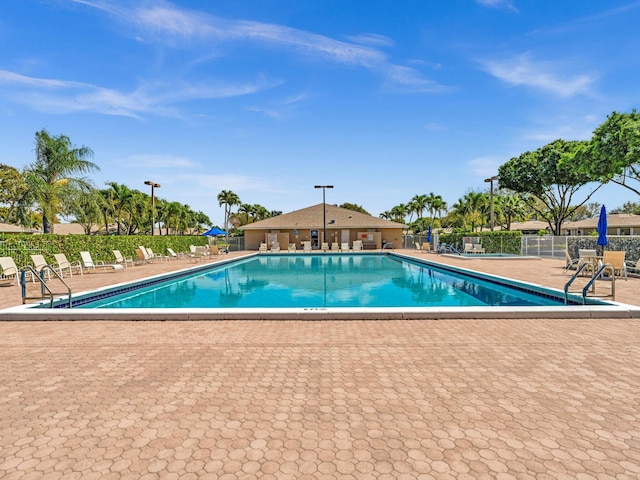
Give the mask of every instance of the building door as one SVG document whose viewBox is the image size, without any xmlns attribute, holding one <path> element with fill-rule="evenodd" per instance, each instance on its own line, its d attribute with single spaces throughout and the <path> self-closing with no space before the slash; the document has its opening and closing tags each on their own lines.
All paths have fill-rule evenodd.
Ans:
<svg viewBox="0 0 640 480">
<path fill-rule="evenodd" d="M 319 231 L 317 230 L 312 230 L 310 231 L 310 235 L 311 245 L 312 249 L 318 249 L 320 245 L 319 242 Z"/>
<path fill-rule="evenodd" d="M 341 230 L 341 243 L 349 243 L 350 241 L 350 230 Z"/>
</svg>

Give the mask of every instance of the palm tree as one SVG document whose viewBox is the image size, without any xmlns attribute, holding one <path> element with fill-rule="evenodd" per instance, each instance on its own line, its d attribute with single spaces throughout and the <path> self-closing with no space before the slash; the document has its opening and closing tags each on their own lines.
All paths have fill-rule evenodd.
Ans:
<svg viewBox="0 0 640 480">
<path fill-rule="evenodd" d="M 428 197 L 425 195 L 415 195 L 411 200 L 409 204 L 410 213 L 416 213 L 418 223 L 421 219 L 424 211 L 428 205 Z"/>
<path fill-rule="evenodd" d="M 44 129 L 35 133 L 36 141 L 36 161 L 26 169 L 25 181 L 28 185 L 36 203 L 39 207 L 42 214 L 43 233 L 53 233 L 53 222 L 61 209 L 61 192 L 70 185 L 90 187 L 89 181 L 83 178 L 74 177 L 77 175 L 99 170 L 97 165 L 87 159 L 94 155 L 90 147 L 74 147 L 68 137 L 63 135 L 52 136 Z"/>
<path fill-rule="evenodd" d="M 81 224 L 86 235 L 90 235 L 93 228 L 101 222 L 104 209 L 105 200 L 100 191 L 96 189 L 85 190 L 81 189 L 74 191 L 65 202 L 67 206 L 66 213 L 71 214 L 77 223 Z"/>
<path fill-rule="evenodd" d="M 227 234 L 225 240 L 228 245 L 228 225 L 229 217 L 231 213 L 231 207 L 237 205 L 241 204 L 239 196 L 231 191 L 223 190 L 218 194 L 217 199 L 219 203 L 219 207 L 224 205 L 224 223 L 225 231 Z"/>
<path fill-rule="evenodd" d="M 133 192 L 124 184 L 120 185 L 115 182 L 107 182 L 106 184 L 110 186 L 113 191 L 113 196 L 112 196 L 114 207 L 114 212 L 116 217 L 117 229 L 117 235 L 121 235 L 121 229 L 123 214 L 129 211 L 132 204 L 133 196 Z"/>
<path fill-rule="evenodd" d="M 389 212 L 391 220 L 401 223 L 405 223 L 405 218 L 407 214 L 408 208 L 405 204 L 401 204 L 394 206 Z"/>
<path fill-rule="evenodd" d="M 499 208 L 504 218 L 506 225 L 506 229 L 510 230 L 511 222 L 517 219 L 523 218 L 527 210 L 527 206 L 524 200 L 520 196 L 512 194 L 508 194 L 497 197 Z"/>
</svg>

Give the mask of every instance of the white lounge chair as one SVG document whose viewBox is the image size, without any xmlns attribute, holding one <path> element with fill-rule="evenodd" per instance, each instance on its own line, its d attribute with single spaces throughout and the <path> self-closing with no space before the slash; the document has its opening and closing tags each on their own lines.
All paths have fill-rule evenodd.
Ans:
<svg viewBox="0 0 640 480">
<path fill-rule="evenodd" d="M 308 253 L 312 251 L 311 241 L 304 241 L 303 244 L 303 251 Z"/>
<path fill-rule="evenodd" d="M 288 251 L 291 252 L 296 252 L 296 244 L 294 243 L 290 243 L 288 247 Z"/>
<path fill-rule="evenodd" d="M 267 244 L 264 242 L 262 242 L 259 247 L 259 252 L 267 252 L 268 248 L 267 249 Z"/>
<path fill-rule="evenodd" d="M 81 262 L 71 262 L 67 259 L 66 254 L 62 253 L 53 254 L 56 261 L 56 266 L 60 274 L 64 277 L 64 272 L 68 270 L 69 276 L 73 276 L 73 272 L 79 272 L 82 276 L 83 271 Z"/>
<path fill-rule="evenodd" d="M 153 259 L 161 261 L 165 261 L 169 260 L 169 257 L 165 255 L 155 254 L 151 248 L 146 248 L 146 251 L 149 256 Z"/>
<path fill-rule="evenodd" d="M 94 262 L 89 251 L 84 251 L 80 252 L 82 265 L 84 269 L 96 272 L 98 268 L 102 268 L 105 272 L 109 268 L 113 269 L 114 273 L 120 271 L 124 272 L 124 266 L 117 264 L 109 264 L 102 262 Z"/>
<path fill-rule="evenodd" d="M 12 285 L 18 277 L 19 270 L 14 261 L 12 257 L 0 257 L 0 267 L 1 271 L 0 280 L 0 285 L 5 286 Z"/>
<path fill-rule="evenodd" d="M 326 242 L 322 242 L 321 247 L 321 251 L 325 252 L 329 250 L 329 244 Z"/>
<path fill-rule="evenodd" d="M 340 250 L 344 252 L 348 252 L 350 250 L 349 246 L 349 242 L 342 242 L 341 245 Z"/>
<path fill-rule="evenodd" d="M 134 262 L 132 258 L 125 258 L 119 250 L 113 250 L 114 256 L 115 256 L 116 264 L 118 264 L 123 265 L 126 269 L 129 264 L 132 266 L 134 265 Z"/>
<path fill-rule="evenodd" d="M 42 254 L 33 254 L 35 255 L 30 255 L 36 272 L 40 275 L 43 273 L 41 273 L 43 270 L 46 276 L 48 280 L 51 278 L 50 268 L 48 267 L 48 263 L 45 258 Z M 35 280 L 32 276 L 32 279 L 35 283 Z"/>
<path fill-rule="evenodd" d="M 357 240 L 353 242 L 353 250 L 354 252 L 358 251 L 362 251 L 362 242 L 363 241 Z"/>
<path fill-rule="evenodd" d="M 331 245 L 331 251 L 339 251 L 339 244 L 337 242 L 333 242 Z"/>
<path fill-rule="evenodd" d="M 280 252 L 280 246 L 278 242 L 273 242 L 271 246 L 271 252 Z"/>
</svg>

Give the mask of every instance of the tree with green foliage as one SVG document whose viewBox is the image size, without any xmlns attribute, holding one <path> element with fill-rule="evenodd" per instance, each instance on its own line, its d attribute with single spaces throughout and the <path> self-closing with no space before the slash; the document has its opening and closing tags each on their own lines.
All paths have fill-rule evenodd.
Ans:
<svg viewBox="0 0 640 480">
<path fill-rule="evenodd" d="M 356 204 L 345 202 L 338 207 L 343 208 L 357 212 L 369 215 L 369 213 L 361 206 Z"/>
<path fill-rule="evenodd" d="M 19 220 L 16 212 L 22 200 L 28 192 L 28 187 L 21 172 L 15 168 L 4 164 L 0 164 L 0 207 L 0 222 L 9 223 L 15 223 Z"/>
<path fill-rule="evenodd" d="M 43 129 L 35 134 L 36 151 L 36 161 L 28 166 L 25 172 L 25 180 L 33 197 L 34 201 L 38 206 L 42 215 L 43 230 L 45 234 L 53 232 L 53 223 L 57 215 L 62 209 L 61 202 L 62 190 L 70 186 L 78 188 L 83 187 L 87 188 L 91 186 L 88 179 L 76 176 L 100 169 L 97 165 L 88 160 L 94 154 L 88 146 L 74 147 L 68 137 L 64 135 L 51 136 L 44 128 Z"/>
<path fill-rule="evenodd" d="M 229 218 L 231 214 L 231 208 L 234 206 L 240 205 L 241 203 L 239 196 L 231 191 L 223 190 L 218 194 L 217 199 L 220 206 L 224 206 L 224 229 L 227 233 L 226 237 L 226 241 L 228 244 L 228 230 Z"/>
<path fill-rule="evenodd" d="M 592 175 L 597 175 L 602 182 L 610 181 L 626 188 L 640 196 L 640 113 L 634 109 L 631 113 L 620 113 L 614 112 L 608 116 L 606 121 L 594 130 L 590 145 L 590 155 L 586 156 L 582 165 L 582 170 Z"/>
<path fill-rule="evenodd" d="M 532 195 L 523 197 L 540 218 L 546 221 L 554 235 L 559 235 L 562 223 L 571 216 L 577 207 L 586 203 L 599 188 L 600 184 L 592 190 L 583 198 L 576 201 L 574 197 L 589 183 L 597 180 L 597 176 L 583 172 L 582 165 L 587 154 L 588 142 L 576 141 L 566 141 L 559 139 L 533 152 L 526 152 L 510 160 L 499 167 L 499 188 L 506 188 L 518 193 Z M 538 199 L 545 208 L 542 208 L 532 199 Z"/>
</svg>

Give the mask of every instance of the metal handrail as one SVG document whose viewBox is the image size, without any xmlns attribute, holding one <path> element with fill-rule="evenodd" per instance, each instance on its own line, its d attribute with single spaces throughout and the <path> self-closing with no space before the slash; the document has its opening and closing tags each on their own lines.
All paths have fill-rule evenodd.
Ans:
<svg viewBox="0 0 640 480">
<path fill-rule="evenodd" d="M 68 302 L 69 308 L 72 308 L 72 290 L 63 278 L 52 265 L 46 264 L 41 267 L 39 272 L 35 270 L 32 266 L 27 265 L 21 269 L 21 275 L 20 282 L 22 289 L 22 303 L 25 304 L 27 300 L 32 299 L 45 298 L 45 290 L 47 291 L 50 297 L 50 308 L 53 308 L 53 304 L 55 295 L 63 295 L 59 292 L 53 292 L 47 283 L 44 278 L 45 273 L 45 269 L 47 269 L 57 277 L 67 289 L 68 297 Z M 26 297 L 26 270 L 29 270 L 33 277 L 38 279 L 41 284 L 41 297 Z"/>
<path fill-rule="evenodd" d="M 583 298 L 586 298 L 589 287 L 595 286 L 594 281 L 599 277 L 606 271 L 610 271 L 611 285 L 611 294 L 605 296 L 609 296 L 613 299 L 615 299 L 615 269 L 612 264 L 606 263 L 601 266 L 594 274 L 588 282 L 583 289 Z M 595 295 L 595 288 L 593 288 L 593 292 Z"/>
<path fill-rule="evenodd" d="M 569 289 L 570 287 L 582 271 L 589 266 L 591 266 L 591 264 L 587 263 L 583 263 L 578 267 L 576 271 L 565 285 L 564 287 L 565 301 L 565 305 L 568 304 L 568 299 Z M 583 295 L 583 303 L 585 302 L 585 298 L 584 300 L 585 295 Z M 573 292 L 576 293 L 578 292 Z"/>
</svg>

